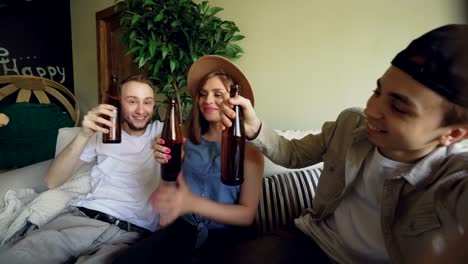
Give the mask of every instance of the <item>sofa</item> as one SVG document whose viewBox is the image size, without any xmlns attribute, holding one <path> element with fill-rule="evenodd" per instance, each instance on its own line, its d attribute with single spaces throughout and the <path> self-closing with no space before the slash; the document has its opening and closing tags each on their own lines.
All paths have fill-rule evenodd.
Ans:
<svg viewBox="0 0 468 264">
<path fill-rule="evenodd" d="M 311 206 L 312 197 L 314 196 L 320 174 L 322 170 L 322 164 L 318 164 L 310 167 L 294 170 L 285 168 L 274 164 L 265 157 L 265 164 L 261 198 L 254 225 L 259 233 L 266 233 L 277 230 L 293 223 L 293 219 L 300 215 L 303 209 Z M 52 159 L 24 167 L 0 173 L 0 211 L 0 241 L 5 237 L 5 233 L 2 234 L 2 214 L 5 214 L 5 200 L 3 199 L 8 190 L 17 190 L 26 189 L 38 193 L 44 192 L 47 188 L 43 180 Z M 60 153 L 63 149 L 75 136 L 79 131 L 81 127 L 67 127 L 59 129 L 55 149 L 55 153 Z M 306 134 L 311 133 L 318 133 L 318 130 L 291 130 L 283 131 L 277 130 L 279 133 L 287 138 L 300 138 Z M 92 164 L 90 164 L 81 169 L 81 172 L 89 170 Z"/>
</svg>

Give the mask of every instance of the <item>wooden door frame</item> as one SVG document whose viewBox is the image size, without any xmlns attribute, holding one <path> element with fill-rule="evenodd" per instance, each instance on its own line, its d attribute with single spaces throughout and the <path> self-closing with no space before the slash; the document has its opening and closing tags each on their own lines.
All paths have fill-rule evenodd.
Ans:
<svg viewBox="0 0 468 264">
<path fill-rule="evenodd" d="M 125 8 L 117 9 L 116 11 L 114 5 L 107 8 L 97 12 L 96 15 L 96 22 L 97 44 L 97 52 L 98 74 L 98 100 L 100 103 L 105 101 L 104 100 L 103 88 L 109 87 L 111 80 L 111 73 L 107 65 L 109 60 L 109 56 L 107 48 L 110 44 L 109 37 L 109 30 L 108 25 L 109 21 L 119 15 Z M 106 45 L 100 45 L 100 43 L 106 43 Z"/>
</svg>

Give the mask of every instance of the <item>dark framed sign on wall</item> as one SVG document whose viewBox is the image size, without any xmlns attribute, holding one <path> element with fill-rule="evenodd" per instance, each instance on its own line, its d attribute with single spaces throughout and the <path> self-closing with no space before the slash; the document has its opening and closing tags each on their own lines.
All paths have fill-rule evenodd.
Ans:
<svg viewBox="0 0 468 264">
<path fill-rule="evenodd" d="M 54 80 L 62 84 L 74 93 L 73 80 L 72 46 L 71 33 L 70 0 L 0 0 L 0 75 L 30 75 L 39 76 Z"/>
</svg>

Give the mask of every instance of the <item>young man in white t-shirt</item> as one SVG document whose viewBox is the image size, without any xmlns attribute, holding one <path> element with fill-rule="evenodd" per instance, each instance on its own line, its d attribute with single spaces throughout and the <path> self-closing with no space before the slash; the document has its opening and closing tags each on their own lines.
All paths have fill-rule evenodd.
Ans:
<svg viewBox="0 0 468 264">
<path fill-rule="evenodd" d="M 109 132 L 109 127 L 113 124 L 102 116 L 115 116 L 112 105 L 102 104 L 89 111 L 83 119 L 81 131 L 72 142 L 53 160 L 45 179 L 48 187 L 53 190 L 66 182 L 83 164 L 96 161 L 91 170 L 91 191 L 72 201 L 66 211 L 39 229 L 32 227 L 25 235 L 0 255 L 0 262 L 7 260 L 11 263 L 62 263 L 70 261 L 88 261 L 99 264 L 107 260 L 119 250 L 156 229 L 158 225 L 158 218 L 150 203 L 150 196 L 159 184 L 160 176 L 160 165 L 155 161 L 152 147 L 154 138 L 161 133 L 162 123 L 158 121 L 152 122 L 154 103 L 154 88 L 152 82 L 140 75 L 130 77 L 119 85 L 122 120 L 122 139 L 120 144 L 102 144 L 102 135 Z"/>
</svg>

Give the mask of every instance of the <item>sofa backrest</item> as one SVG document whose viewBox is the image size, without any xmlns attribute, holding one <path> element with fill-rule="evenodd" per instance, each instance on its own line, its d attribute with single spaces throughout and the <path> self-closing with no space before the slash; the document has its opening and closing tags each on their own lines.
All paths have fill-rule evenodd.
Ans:
<svg viewBox="0 0 468 264">
<path fill-rule="evenodd" d="M 315 129 L 311 129 L 309 130 L 275 130 L 277 133 L 284 137 L 288 139 L 300 139 L 309 134 L 316 134 L 320 133 L 320 130 Z M 293 171 L 297 171 L 299 169 L 289 169 L 273 163 L 272 161 L 265 157 L 264 176 L 269 176 Z M 318 163 L 320 164 L 313 165 L 306 168 L 301 168 L 303 169 L 323 168 L 323 163 Z"/>
</svg>

